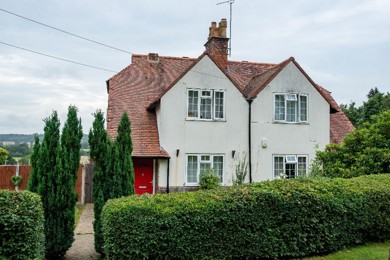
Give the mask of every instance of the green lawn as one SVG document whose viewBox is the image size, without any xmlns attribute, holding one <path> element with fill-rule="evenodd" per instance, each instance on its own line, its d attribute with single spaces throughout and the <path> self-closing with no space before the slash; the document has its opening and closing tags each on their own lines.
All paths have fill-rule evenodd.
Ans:
<svg viewBox="0 0 390 260">
<path fill-rule="evenodd" d="M 342 260 L 346 259 L 359 260 L 390 260 L 390 240 L 383 243 L 371 243 L 364 245 L 348 249 L 343 250 L 329 255 L 318 257 L 304 258 L 307 260 Z"/>
<path fill-rule="evenodd" d="M 76 205 L 75 210 L 75 222 L 74 227 L 76 227 L 82 212 L 84 205 Z"/>
</svg>

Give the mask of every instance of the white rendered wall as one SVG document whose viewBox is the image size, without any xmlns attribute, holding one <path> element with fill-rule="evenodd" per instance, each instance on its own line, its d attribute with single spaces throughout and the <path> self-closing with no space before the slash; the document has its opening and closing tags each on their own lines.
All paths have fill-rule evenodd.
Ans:
<svg viewBox="0 0 390 260">
<path fill-rule="evenodd" d="M 235 171 L 235 166 L 238 162 L 248 151 L 248 104 L 238 89 L 234 86 L 211 60 L 208 56 L 206 56 L 201 60 L 161 98 L 160 104 L 156 109 L 160 141 L 161 146 L 168 152 L 171 157 L 170 162 L 170 186 L 186 186 L 186 154 L 220 154 L 224 155 L 224 185 L 232 185 L 232 176 Z M 225 121 L 213 121 L 187 120 L 187 89 L 213 89 L 225 91 Z M 159 165 L 159 183 L 162 187 L 166 186 L 166 177 L 167 165 L 163 163 Z M 235 150 L 235 155 L 232 159 L 232 151 Z M 179 155 L 175 156 L 178 149 Z"/>
<path fill-rule="evenodd" d="M 295 154 L 308 155 L 308 165 L 315 156 L 315 152 L 324 148 L 325 144 L 329 144 L 330 122 L 329 104 L 298 69 L 291 61 L 259 94 L 252 104 L 252 171 L 253 181 L 260 181 L 274 178 L 273 171 L 273 154 Z M 304 123 L 294 124 L 273 122 L 274 100 L 274 93 L 291 93 L 308 94 L 308 123 Z M 266 140 L 267 147 L 262 149 L 262 139 Z"/>
</svg>

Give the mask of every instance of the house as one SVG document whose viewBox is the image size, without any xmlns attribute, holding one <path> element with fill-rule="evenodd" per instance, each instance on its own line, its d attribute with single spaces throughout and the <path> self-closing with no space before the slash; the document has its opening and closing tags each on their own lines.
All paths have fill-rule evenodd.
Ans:
<svg viewBox="0 0 390 260">
<path fill-rule="evenodd" d="M 228 39 L 226 35 L 227 21 L 223 18 L 218 25 L 214 21 L 210 27 L 208 40 L 205 45 L 205 52 L 196 58 L 160 56 L 154 52 L 144 55 L 132 55 L 132 63 L 107 81 L 108 100 L 107 127 L 110 136 L 114 136 L 123 111 L 127 111 L 131 122 L 132 137 L 134 149 L 132 155 L 135 171 L 135 189 L 137 193 L 151 193 L 194 190 L 199 186 L 199 172 L 211 167 L 220 177 L 222 185 L 232 185 L 236 166 L 245 159 L 249 162 L 246 182 L 255 182 L 277 178 L 283 175 L 291 179 L 308 173 L 310 161 L 315 157 L 316 151 L 322 149 L 329 143 L 340 143 L 345 135 L 353 130 L 353 126 L 327 90 L 315 83 L 293 57 L 278 64 L 228 61 Z"/>
</svg>

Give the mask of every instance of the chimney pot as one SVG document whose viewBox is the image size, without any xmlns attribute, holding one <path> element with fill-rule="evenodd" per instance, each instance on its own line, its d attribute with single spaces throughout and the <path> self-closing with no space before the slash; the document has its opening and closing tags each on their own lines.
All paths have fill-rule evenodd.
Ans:
<svg viewBox="0 0 390 260">
<path fill-rule="evenodd" d="M 219 23 L 219 28 L 218 26 L 219 32 L 218 31 L 219 35 L 218 36 L 222 38 L 226 38 L 227 21 L 224 17 Z"/>
<path fill-rule="evenodd" d="M 213 36 L 214 38 L 214 31 L 216 27 L 216 22 L 214 21 L 210 23 L 212 24 L 211 25 L 209 29 L 209 34 L 208 39 L 212 38 Z"/>
</svg>

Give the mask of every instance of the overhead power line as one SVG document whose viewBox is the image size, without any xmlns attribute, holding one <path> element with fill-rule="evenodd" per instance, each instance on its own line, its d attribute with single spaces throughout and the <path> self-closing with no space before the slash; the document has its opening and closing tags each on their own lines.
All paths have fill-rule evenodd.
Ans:
<svg viewBox="0 0 390 260">
<path fill-rule="evenodd" d="M 63 33 L 88 41 L 102 46 L 116 50 L 122 52 L 129 54 L 133 54 L 134 53 L 115 47 L 111 46 L 107 44 L 102 43 L 88 38 L 78 35 L 75 34 L 49 25 L 26 17 L 12 12 L 4 9 L 0 8 L 0 11 L 6 12 L 7 13 L 18 17 L 29 21 L 35 23 Z"/>
<path fill-rule="evenodd" d="M 116 71 L 112 70 L 95 66 L 82 63 L 75 61 L 70 60 L 43 53 L 35 51 L 25 48 L 14 45 L 0 41 L 0 44 L 23 50 L 29 52 L 40 55 L 59 60 L 66 62 L 75 64 L 91 68 L 106 71 L 115 73 L 119 73 Z"/>
</svg>

